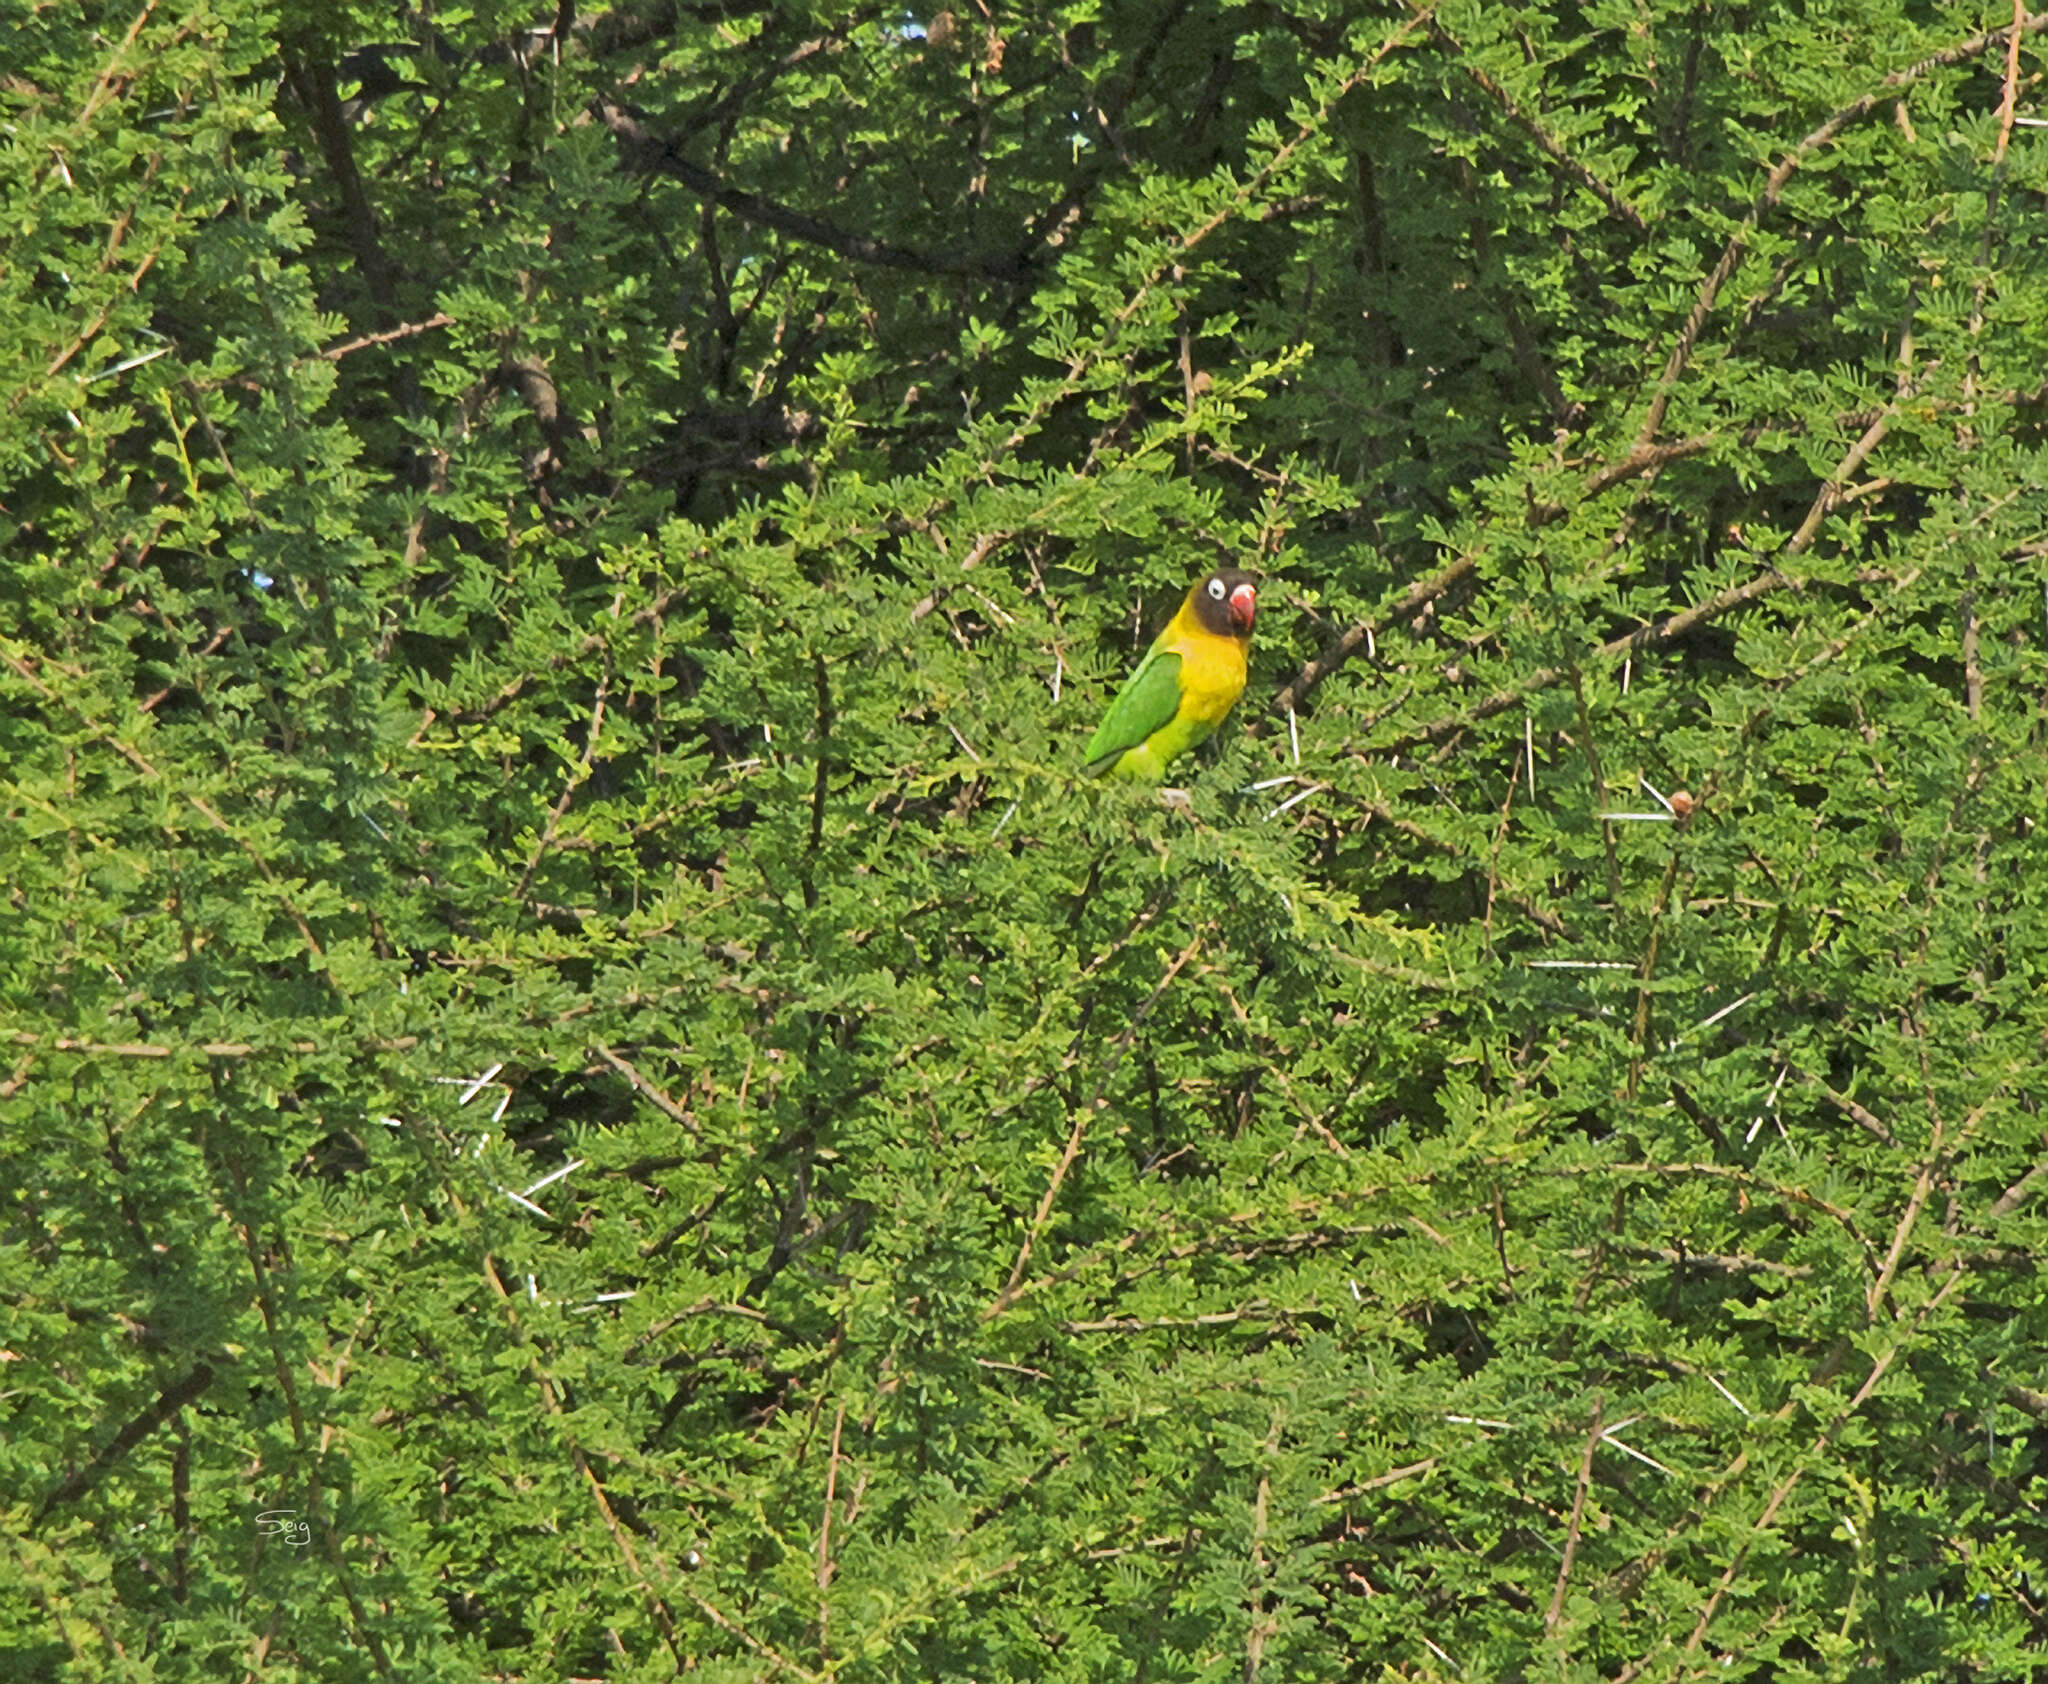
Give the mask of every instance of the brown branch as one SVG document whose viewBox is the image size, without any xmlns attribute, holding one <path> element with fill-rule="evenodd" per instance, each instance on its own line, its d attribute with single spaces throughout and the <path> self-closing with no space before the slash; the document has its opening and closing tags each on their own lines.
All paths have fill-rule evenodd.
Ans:
<svg viewBox="0 0 2048 1684">
<path fill-rule="evenodd" d="M 336 90 L 336 69 L 331 61 L 315 58 L 299 59 L 287 54 L 284 60 L 285 74 L 310 122 L 340 202 L 349 241 L 377 316 L 385 327 L 395 326 L 399 320 L 397 270 L 384 246 L 378 219 L 355 163 L 349 127 Z"/>
<path fill-rule="evenodd" d="M 1812 1267 L 1745 1255 L 1688 1251 L 1608 1239 L 1597 1247 L 1570 1248 L 1561 1254 L 1577 1261 L 1615 1255 L 1668 1264 L 1681 1270 L 1696 1268 L 1727 1274 L 1764 1273 L 1787 1279 L 1809 1279 L 1813 1273 Z"/>
<path fill-rule="evenodd" d="M 1205 937 L 1201 932 L 1170 961 L 1158 985 L 1137 1009 L 1116 1044 L 1088 1102 L 1077 1111 L 1063 1152 L 1024 1238 L 1004 1288 L 983 1315 L 983 1321 L 1003 1313 L 1018 1296 L 1021 1281 L 1036 1242 L 1044 1228 L 1065 1178 L 1080 1156 L 1088 1123 L 1104 1102 L 1106 1091 L 1142 1024 L 1180 971 L 1197 954 Z"/>
<path fill-rule="evenodd" d="M 1561 1623 L 1568 1583 L 1581 1537 L 1586 1504 L 1592 1479 L 1597 1448 L 1604 1430 L 1603 1399 L 1595 1395 L 1592 1424 L 1585 1443 L 1562 1557 L 1545 1623 L 1546 1632 L 1554 1634 Z"/>
<path fill-rule="evenodd" d="M 553 844 L 556 833 L 576 792 L 592 773 L 597 746 L 601 733 L 609 694 L 610 674 L 608 669 L 600 678 L 591 717 L 587 724 L 586 741 L 577 765 L 572 768 L 558 799 L 550 811 L 543 832 L 526 864 L 513 895 L 514 901 L 523 900 L 542 859 Z"/>
<path fill-rule="evenodd" d="M 557 471 L 566 462 L 572 442 L 589 434 L 563 406 L 558 383 L 546 362 L 536 355 L 506 355 L 499 364 L 498 378 L 518 393 L 547 441 L 547 448 L 538 464 L 529 464 L 529 475 L 536 477 Z"/>
<path fill-rule="evenodd" d="M 1877 1357 L 1855 1394 L 1815 1437 L 1809 1450 L 1813 1459 L 1861 1409 L 1897 1357 L 1903 1352 L 1906 1342 L 1964 1278 L 1962 1262 L 1953 1262 L 1945 1282 L 1918 1310 L 1912 1328 Z M 1772 1492 L 1763 1509 L 1712 1591 L 1684 1648 L 1685 1656 L 1695 1656 L 1724 1598 L 1740 1574 L 1753 1541 L 1770 1527 L 1781 1507 L 1812 1463 L 1811 1459 L 1792 1469 Z M 1623 1679 L 1632 1679 L 1647 1663 L 1647 1657 L 1624 1670 Z"/>
<path fill-rule="evenodd" d="M 29 1081 L 37 1056 L 52 1053 L 74 1053 L 94 1058 L 125 1057 L 165 1060 L 182 1054 L 211 1058 L 245 1058 L 272 1051 L 303 1055 L 319 1053 L 322 1049 L 317 1042 L 295 1041 L 268 1048 L 241 1042 L 202 1042 L 181 1047 L 150 1043 L 102 1043 L 63 1037 L 47 1041 L 24 1029 L 6 1038 L 29 1050 L 9 1077 L 0 1081 L 0 1100 L 9 1099 Z M 360 1043 L 363 1051 L 405 1051 L 419 1044 L 417 1035 Z"/>
<path fill-rule="evenodd" d="M 1027 249 L 1037 250 L 1054 240 L 1067 243 L 1092 193 L 1110 173 L 1108 151 L 1091 152 L 1087 166 L 1075 173 L 1058 201 L 1027 223 Z M 1115 132 L 1160 48 L 1186 13 L 1191 0 L 1171 0 L 1160 12 L 1150 35 L 1131 60 L 1123 77 L 1093 109 L 1102 132 L 1114 139 Z"/>
<path fill-rule="evenodd" d="M 668 1601 L 647 1572 L 619 1520 L 605 1490 L 566 1417 L 568 1411 L 553 1379 L 541 1362 L 539 1353 L 520 1321 L 493 1256 L 485 1254 L 482 1268 L 487 1283 L 499 1301 L 513 1341 L 526 1349 L 528 1371 L 547 1415 L 552 1418 L 576 1469 L 590 1490 L 594 1505 L 625 1566 L 645 1598 L 655 1624 L 672 1655 L 680 1662 L 685 1652 Z M 718 1623 L 731 1629 L 760 1651 L 774 1655 L 748 1633 L 734 1625 L 693 1594 L 692 1598 Z"/>
<path fill-rule="evenodd" d="M 154 1043 L 107 1043 L 64 1037 L 46 1041 L 31 1031 L 17 1030 L 7 1037 L 15 1044 L 45 1053 L 76 1053 L 93 1057 L 124 1057 L 166 1060 L 184 1054 L 216 1058 L 243 1058 L 273 1051 L 303 1055 L 321 1053 L 322 1044 L 309 1041 L 282 1042 L 270 1047 L 247 1042 L 202 1042 L 178 1046 Z M 366 1040 L 358 1044 L 365 1051 L 393 1052 L 411 1050 L 419 1044 L 419 1037 L 410 1035 L 392 1038 Z"/>
<path fill-rule="evenodd" d="M 1815 1080 L 1830 1101 L 1853 1121 L 1887 1146 L 1896 1147 L 1898 1143 L 1888 1126 L 1872 1112 L 1849 1096 L 1838 1092 L 1827 1084 Z"/>
<path fill-rule="evenodd" d="M 627 1079 L 632 1086 L 671 1119 L 680 1123 L 694 1136 L 702 1132 L 697 1119 L 680 1107 L 661 1090 L 649 1081 L 629 1062 L 606 1045 L 599 1044 L 594 1049 L 599 1057 Z"/>
<path fill-rule="evenodd" d="M 1433 39 L 1454 54 L 1459 70 L 1494 101 L 1513 125 L 1523 130 L 1550 159 L 1599 200 L 1612 213 L 1639 233 L 1648 232 L 1648 221 L 1641 212 L 1620 193 L 1574 156 L 1531 115 L 1521 109 L 1510 93 L 1488 73 L 1466 56 L 1466 49 L 1432 17 L 1428 26 Z"/>
<path fill-rule="evenodd" d="M 1261 1581 L 1251 1600 L 1252 1617 L 1248 1625 L 1242 1674 L 1243 1684 L 1256 1684 L 1267 1643 L 1279 1632 L 1279 1622 L 1271 1610 L 1270 1566 L 1265 1548 L 1269 1530 L 1272 1463 L 1277 1456 L 1286 1419 L 1286 1405 L 1274 1405 L 1268 1437 L 1263 1448 L 1263 1460 L 1253 1508 L 1250 1562 L 1253 1574 Z"/>
<path fill-rule="evenodd" d="M 1416 30 L 1429 26 L 1437 0 L 1431 0 L 1397 25 L 1349 75 L 1336 85 L 1296 131 L 1226 203 L 1201 224 L 1170 244 L 1171 256 L 1142 283 L 1112 318 L 1111 327 L 1120 329 L 1139 313 L 1159 280 L 1179 265 L 1180 255 L 1192 250 L 1229 222 L 1232 216 L 1265 188 L 1267 182 L 1305 142 L 1311 138 L 1340 101 L 1366 82 L 1376 67 Z"/>
<path fill-rule="evenodd" d="M 1421 845 L 1452 859 L 1467 860 L 1468 850 L 1460 844 L 1435 834 L 1423 826 L 1395 812 L 1384 804 L 1353 797 L 1368 823 L 1378 823 Z M 1554 935 L 1565 936 L 1569 928 L 1559 914 L 1539 904 L 1522 891 L 1514 889 L 1499 889 L 1496 877 L 1497 898 L 1504 899 L 1539 926 Z M 1410 981 L 1422 986 L 1441 986 L 1441 983 L 1427 982 L 1405 973 Z"/>
<path fill-rule="evenodd" d="M 1873 420 L 1820 486 L 1805 518 L 1765 571 L 1667 619 L 1605 641 L 1592 652 L 1595 659 L 1610 660 L 1669 645 L 1706 622 L 1782 588 L 1800 589 L 1804 583 L 1782 572 L 1775 562 L 1802 554 L 1819 531 L 1826 514 L 1843 498 L 1843 485 L 1860 469 L 1883 436 L 1908 391 L 1903 368 L 1898 395 Z M 1566 668 L 1541 668 L 1512 687 L 1497 692 L 1460 714 L 1443 717 L 1418 728 L 1414 740 L 1435 740 L 1508 709 L 1530 694 L 1570 675 Z M 1901 358 L 1908 363 L 1913 351 L 1909 334 L 1902 336 Z"/>
<path fill-rule="evenodd" d="M 1337 1489 L 1326 1493 L 1312 1500 L 1318 1505 L 1337 1503 L 1429 1473 L 1439 1465 L 1441 1458 L 1431 1457 L 1417 1462 L 1396 1467 L 1353 1486 Z"/>
<path fill-rule="evenodd" d="M 452 324 L 455 318 L 444 312 L 438 312 L 431 317 L 421 321 L 401 324 L 390 329 L 356 337 L 322 350 L 319 355 L 324 360 L 337 360 L 359 350 L 387 343 Z"/>
<path fill-rule="evenodd" d="M 835 1569 L 831 1547 L 831 1530 L 841 1452 L 842 1433 L 847 1406 L 842 1398 L 838 1405 L 832 1432 L 826 1486 L 822 1506 L 817 1547 L 816 1585 L 819 1601 L 817 1619 L 817 1646 L 821 1657 L 829 1659 L 829 1592 Z"/>
<path fill-rule="evenodd" d="M 1549 1177 L 1572 1179 L 1598 1174 L 1619 1174 L 1654 1177 L 1661 1180 L 1676 1176 L 1694 1176 L 1727 1181 L 1763 1192 L 1786 1202 L 1821 1211 L 1834 1220 L 1857 1245 L 1874 1271 L 1875 1261 L 1869 1243 L 1857 1227 L 1853 1213 L 1801 1187 L 1779 1183 L 1745 1168 L 1711 1163 L 1674 1161 L 1656 1162 L 1645 1161 L 1581 1166 L 1559 1166 L 1534 1172 Z"/>
<path fill-rule="evenodd" d="M 1410 617 L 1472 572 L 1478 557 L 1468 554 L 1426 581 L 1418 582 L 1375 619 L 1354 623 L 1312 660 L 1304 665 L 1268 706 L 1268 714 L 1281 714 L 1298 705 L 1308 692 L 1367 643 L 1377 625 L 1391 624 Z M 1665 446 L 1638 444 L 1626 457 L 1595 472 L 1582 486 L 1579 501 L 1583 502 L 1631 478 L 1660 468 L 1667 462 L 1706 451 L 1717 441 L 1718 434 L 1701 434 Z M 1568 513 L 1564 505 L 1544 504 L 1531 511 L 1530 525 L 1547 525 Z M 1558 676 L 1553 673 L 1544 678 L 1546 683 Z"/>
<path fill-rule="evenodd" d="M 200 1360 L 188 1374 L 164 1388 L 153 1402 L 129 1421 L 89 1461 L 50 1490 L 44 1498 L 39 1512 L 44 1516 L 59 1505 L 75 1501 L 93 1487 L 119 1459 L 204 1392 L 216 1374 L 209 1362 Z"/>
<path fill-rule="evenodd" d="M 85 104 L 81 109 L 75 125 L 82 128 L 95 114 L 102 103 L 110 97 L 118 97 L 117 82 L 121 77 L 123 63 L 158 4 L 158 0 L 147 0 L 97 79 Z"/>
<path fill-rule="evenodd" d="M 97 336 L 111 316 L 121 297 L 118 293 L 101 307 L 65 349 L 55 355 L 45 370 L 47 376 L 53 376 L 60 371 Z M 180 193 L 175 211 L 156 243 L 145 255 L 126 281 L 126 291 L 131 294 L 138 292 L 143 280 L 154 265 L 182 220 L 184 207 L 193 189 L 188 185 Z M 8 403 L 11 412 L 34 390 L 32 385 L 21 385 Z"/>
<path fill-rule="evenodd" d="M 1346 629 L 1334 642 L 1308 663 L 1276 695 L 1266 711 L 1276 716 L 1298 706 L 1311 690 L 1370 639 L 1376 620 L 1363 620 Z M 1472 573 L 1478 557 L 1467 554 L 1429 578 L 1415 583 L 1377 617 L 1377 623 L 1388 624 L 1410 617 Z"/>
<path fill-rule="evenodd" d="M 1208 1313 L 1182 1317 L 1116 1317 L 1094 1320 L 1071 1320 L 1060 1323 L 1060 1331 L 1071 1334 L 1147 1332 L 1168 1329 L 1190 1329 L 1226 1326 L 1245 1321 L 1263 1323 L 1286 1319 L 1293 1313 L 1282 1309 L 1269 1308 L 1260 1300 L 1238 1310 Z"/>
<path fill-rule="evenodd" d="M 684 157 L 675 141 L 652 134 L 636 117 L 600 94 L 592 103 L 598 116 L 619 141 L 629 173 L 666 175 L 741 219 L 828 249 L 849 260 L 928 274 L 950 274 L 1012 282 L 1026 279 L 1032 271 L 1028 257 L 1001 253 L 924 253 L 893 245 L 831 224 L 730 184 L 714 172 Z"/>
<path fill-rule="evenodd" d="M 1692 309 L 1667 358 L 1639 436 L 1639 444 L 1649 445 L 1661 428 L 1672 392 L 1723 286 L 1730 277 L 1762 217 L 1777 204 L 1791 176 L 1817 151 L 1832 143 L 1841 132 L 1894 100 L 1896 93 L 1934 71 L 1968 61 L 1993 46 L 2003 44 L 2016 54 L 2018 36 L 2048 27 L 2048 12 L 2022 17 L 2007 29 L 1983 32 L 1884 77 L 1878 88 L 1837 111 L 1793 147 L 1771 170 L 1755 202 L 1728 239 L 1720 257 L 1700 289 Z"/>
<path fill-rule="evenodd" d="M 609 647 L 605 634 L 591 632 L 573 649 L 551 656 L 543 668 L 507 680 L 496 695 L 472 708 L 457 709 L 444 716 L 428 709 L 408 746 L 416 745 L 427 730 L 440 718 L 449 724 L 476 724 L 488 719 L 521 696 L 542 677 L 570 667 L 587 656 Z M 679 588 L 662 591 L 655 599 L 620 623 L 636 628 L 657 623 L 672 603 L 684 592 Z"/>
<path fill-rule="evenodd" d="M 1665 445 L 1637 445 L 1621 460 L 1596 471 L 1581 488 L 1578 501 L 1584 503 L 1631 478 L 1658 470 L 1669 462 L 1702 453 L 1718 442 L 1718 434 L 1697 434 Z M 1531 525 L 1548 525 L 1570 512 L 1562 505 L 1543 505 L 1531 512 Z"/>
<path fill-rule="evenodd" d="M 192 659 L 202 659 L 216 652 L 238 628 L 231 622 L 218 627 L 207 643 L 192 654 Z M 168 698 L 178 686 L 174 684 L 163 687 L 139 703 L 139 711 L 146 713 L 152 712 Z"/>
<path fill-rule="evenodd" d="M 1989 1220 L 1997 1221 L 2013 1213 L 2030 1195 L 2035 1183 L 2048 1174 L 2048 1161 L 2033 1166 L 2018 1180 L 2004 1190 L 1990 1208 L 1988 1214 Z"/>
<path fill-rule="evenodd" d="M 2017 1384 L 2008 1384 L 2001 1393 L 2003 1401 L 2041 1421 L 2048 1421 L 2048 1393 Z"/>
<path fill-rule="evenodd" d="M 1845 497 L 1845 488 L 1886 434 L 1891 419 L 1896 410 L 1896 405 L 1888 407 L 1877 416 L 1819 488 L 1806 516 L 1781 553 L 1793 556 L 1802 552 L 1817 534 L 1824 519 Z M 1912 341 L 1909 333 L 1904 340 L 1903 356 L 1910 358 Z"/>
</svg>

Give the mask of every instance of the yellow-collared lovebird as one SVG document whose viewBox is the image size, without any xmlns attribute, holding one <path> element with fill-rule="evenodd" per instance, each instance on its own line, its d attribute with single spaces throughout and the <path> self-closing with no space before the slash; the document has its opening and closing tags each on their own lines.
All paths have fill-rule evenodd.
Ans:
<svg viewBox="0 0 2048 1684">
<path fill-rule="evenodd" d="M 1160 782 L 1169 762 L 1207 739 L 1240 698 L 1247 680 L 1247 652 L 1256 611 L 1256 586 L 1252 575 L 1225 566 L 1198 580 L 1115 698 L 1084 753 L 1088 772 Z"/>
</svg>

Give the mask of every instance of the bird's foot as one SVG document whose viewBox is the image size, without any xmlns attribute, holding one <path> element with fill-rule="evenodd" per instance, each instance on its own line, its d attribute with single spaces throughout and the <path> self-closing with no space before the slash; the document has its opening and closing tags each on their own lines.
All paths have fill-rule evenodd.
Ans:
<svg viewBox="0 0 2048 1684">
<path fill-rule="evenodd" d="M 1162 787 L 1158 792 L 1160 799 L 1165 806 L 1192 814 L 1192 801 L 1191 794 L 1186 788 Z"/>
</svg>

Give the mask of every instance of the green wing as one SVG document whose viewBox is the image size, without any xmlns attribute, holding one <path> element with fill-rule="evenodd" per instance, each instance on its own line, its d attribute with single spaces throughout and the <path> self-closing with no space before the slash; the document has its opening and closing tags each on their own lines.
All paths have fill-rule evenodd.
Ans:
<svg viewBox="0 0 2048 1684">
<path fill-rule="evenodd" d="M 1181 655 L 1154 646 L 1117 694 L 1083 755 L 1091 774 L 1105 772 L 1116 757 L 1137 746 L 1172 720 L 1182 700 L 1180 680 Z"/>
</svg>

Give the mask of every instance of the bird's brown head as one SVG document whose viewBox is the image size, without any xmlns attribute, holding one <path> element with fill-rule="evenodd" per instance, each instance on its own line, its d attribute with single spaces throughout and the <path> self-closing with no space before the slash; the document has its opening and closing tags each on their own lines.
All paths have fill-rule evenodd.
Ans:
<svg viewBox="0 0 2048 1684">
<path fill-rule="evenodd" d="M 1256 613 L 1256 581 L 1252 575 L 1236 568 L 1224 567 L 1215 570 L 1196 583 L 1191 593 L 1194 614 L 1204 629 L 1215 635 L 1246 639 L 1250 637 Z"/>
</svg>

